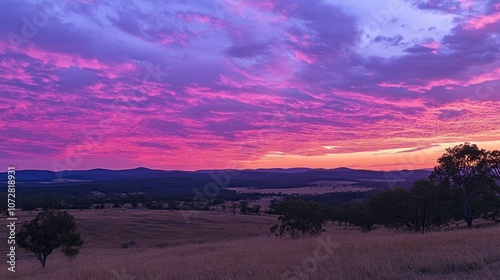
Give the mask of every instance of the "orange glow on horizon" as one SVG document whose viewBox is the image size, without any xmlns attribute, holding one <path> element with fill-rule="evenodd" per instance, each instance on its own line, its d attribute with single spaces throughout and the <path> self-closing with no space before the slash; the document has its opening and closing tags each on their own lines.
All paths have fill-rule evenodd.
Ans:
<svg viewBox="0 0 500 280">
<path fill-rule="evenodd" d="M 331 168 L 346 167 L 356 169 L 383 170 L 393 170 L 433 168 L 436 164 L 437 159 L 444 153 L 446 149 L 463 143 L 464 142 L 456 142 L 452 143 L 440 143 L 430 147 L 421 149 L 417 147 L 411 147 L 403 149 L 399 149 L 383 150 L 367 152 L 360 152 L 340 154 L 330 154 L 318 156 L 308 156 L 277 154 L 269 154 L 258 160 L 246 162 L 240 162 L 243 168 L 253 169 L 262 168 L 292 168 L 296 167 L 317 168 Z M 480 142 L 470 142 L 477 145 L 480 149 L 493 150 L 500 148 L 500 140 L 496 141 Z"/>
</svg>

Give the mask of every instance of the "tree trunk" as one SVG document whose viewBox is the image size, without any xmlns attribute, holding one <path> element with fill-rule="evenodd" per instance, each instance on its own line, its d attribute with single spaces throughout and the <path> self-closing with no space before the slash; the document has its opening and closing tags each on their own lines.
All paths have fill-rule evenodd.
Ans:
<svg viewBox="0 0 500 280">
<path fill-rule="evenodd" d="M 47 256 L 42 256 L 41 261 L 42 268 L 45 268 Z"/>
<path fill-rule="evenodd" d="M 468 217 L 466 218 L 467 228 L 472 228 L 472 219 L 471 219 Z"/>
</svg>

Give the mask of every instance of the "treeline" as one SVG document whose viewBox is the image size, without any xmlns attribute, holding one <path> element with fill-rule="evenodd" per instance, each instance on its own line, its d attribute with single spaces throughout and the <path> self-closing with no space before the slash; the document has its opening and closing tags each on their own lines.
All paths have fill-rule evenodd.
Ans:
<svg viewBox="0 0 500 280">
<path fill-rule="evenodd" d="M 26 194 L 18 195 L 18 199 L 16 202 L 16 207 L 24 211 L 44 210 L 55 209 L 93 209 L 120 208 L 125 205 L 129 205 L 133 208 L 139 207 L 154 210 L 205 210 L 217 208 L 227 202 L 254 201 L 268 195 L 267 194 L 249 193 L 245 194 L 230 190 L 221 189 L 218 196 L 205 201 L 197 200 L 196 196 L 192 193 L 185 192 L 169 192 L 161 194 L 138 193 L 138 192 L 126 194 L 104 194 L 99 192 L 83 195 L 69 195 L 52 191 L 47 191 L 40 194 Z M 0 204 L 0 211 L 7 211 L 7 206 L 3 201 Z M 242 213 L 253 213 L 247 207 L 243 207 Z M 239 203 L 237 208 L 240 209 Z"/>
<path fill-rule="evenodd" d="M 459 219 L 459 216 L 454 213 L 451 201 L 451 193 L 446 189 L 438 187 L 432 182 L 428 180 L 420 180 L 409 190 L 401 188 L 395 188 L 375 194 L 367 200 L 363 202 L 348 202 L 325 208 L 324 212 L 332 221 L 336 222 L 340 225 L 355 225 L 360 227 L 362 231 L 366 232 L 371 230 L 374 225 L 384 225 L 388 227 L 408 230 L 416 232 L 427 231 L 440 226 L 445 225 L 452 219 Z"/>
<path fill-rule="evenodd" d="M 500 150 L 488 151 L 480 149 L 475 145 L 466 143 L 449 149 L 438 159 L 438 163 L 428 180 L 417 180 L 410 189 L 394 188 L 373 194 L 368 199 L 334 204 L 323 208 L 323 212 L 334 222 L 359 226 L 364 231 L 370 231 L 375 224 L 379 225 L 416 232 L 425 232 L 446 225 L 453 221 L 465 221 L 468 227 L 472 227 L 474 220 L 481 218 L 499 222 L 498 217 L 500 210 L 500 189 L 499 185 L 500 175 Z"/>
</svg>

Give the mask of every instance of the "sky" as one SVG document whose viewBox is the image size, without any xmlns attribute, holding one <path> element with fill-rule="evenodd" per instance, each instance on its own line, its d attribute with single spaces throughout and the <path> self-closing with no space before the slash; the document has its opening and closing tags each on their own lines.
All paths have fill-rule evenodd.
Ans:
<svg viewBox="0 0 500 280">
<path fill-rule="evenodd" d="M 140 167 L 188 170 L 237 168 L 314 167 L 332 168 L 344 166 L 361 169 L 385 170 L 431 168 L 445 149 L 467 141 L 486 149 L 500 149 L 500 0 L 351 0 L 319 0 L 108 1 L 86 0 L 46 1 L 2 0 L 0 6 L 0 164 L 1 168 L 61 170 L 102 168 L 119 169 Z"/>
</svg>

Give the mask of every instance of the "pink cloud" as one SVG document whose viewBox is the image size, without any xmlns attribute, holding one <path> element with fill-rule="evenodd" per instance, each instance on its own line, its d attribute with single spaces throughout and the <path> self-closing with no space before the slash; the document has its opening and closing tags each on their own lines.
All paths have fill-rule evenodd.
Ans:
<svg viewBox="0 0 500 280">
<path fill-rule="evenodd" d="M 474 0 L 458 0 L 458 1 L 460 4 L 462 9 L 467 10 L 469 10 L 474 4 Z"/>
<path fill-rule="evenodd" d="M 219 19 L 211 15 L 193 12 L 182 12 L 184 13 L 179 13 L 177 14 L 177 18 L 187 22 L 191 22 L 195 21 L 201 23 L 207 23 L 211 24 L 216 27 L 220 28 L 224 25 L 222 21 Z"/>
<path fill-rule="evenodd" d="M 4 58 L 0 63 L 0 69 L 1 79 L 12 81 L 16 80 L 28 85 L 34 85 L 33 78 L 26 68 L 30 65 L 25 61 L 17 61 L 11 58 Z"/>
<path fill-rule="evenodd" d="M 312 64 L 316 62 L 316 59 L 310 55 L 307 54 L 307 53 L 296 50 L 292 50 L 293 55 L 294 53 L 294 58 L 299 61 L 303 61 L 309 63 L 307 64 Z"/>
<path fill-rule="evenodd" d="M 308 47 L 312 46 L 311 40 L 311 36 L 309 34 L 305 34 L 301 35 L 295 34 L 289 32 L 287 35 L 290 41 L 301 46 L 302 47 Z"/>
<path fill-rule="evenodd" d="M 482 29 L 487 26 L 496 23 L 500 21 L 500 12 L 496 12 L 496 13 L 489 15 L 483 15 L 472 18 L 466 25 L 467 30 L 468 29 L 476 29 L 474 30 Z"/>
<path fill-rule="evenodd" d="M 160 38 L 159 43 L 163 45 L 180 44 L 178 45 L 188 46 L 189 44 L 189 40 L 191 37 L 191 35 L 185 33 L 179 32 L 172 32 L 168 33 L 160 34 L 155 34 Z"/>
<path fill-rule="evenodd" d="M 442 79 L 430 81 L 423 85 L 413 85 L 405 83 L 388 83 L 384 82 L 376 84 L 382 87 L 389 87 L 402 88 L 421 93 L 425 92 L 432 89 L 436 87 L 441 87 L 453 85 L 465 87 L 473 85 L 477 85 L 486 82 L 497 81 L 500 76 L 500 68 L 495 68 L 495 69 L 471 77 L 471 78 L 462 80 L 456 79 Z"/>
<path fill-rule="evenodd" d="M 439 53 L 438 52 L 439 47 L 440 48 L 442 44 L 438 42 L 434 41 L 432 41 L 425 43 L 419 45 L 433 50 L 431 51 L 435 54 Z"/>
</svg>

